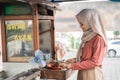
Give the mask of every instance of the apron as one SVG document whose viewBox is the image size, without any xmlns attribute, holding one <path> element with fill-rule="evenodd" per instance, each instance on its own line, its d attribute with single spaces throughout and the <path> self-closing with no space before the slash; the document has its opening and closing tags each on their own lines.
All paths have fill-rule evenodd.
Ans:
<svg viewBox="0 0 120 80">
<path fill-rule="evenodd" d="M 83 70 L 79 70 L 78 73 L 77 80 L 104 80 L 103 77 L 103 75 L 101 67 L 95 67 L 95 68 Z"/>
</svg>

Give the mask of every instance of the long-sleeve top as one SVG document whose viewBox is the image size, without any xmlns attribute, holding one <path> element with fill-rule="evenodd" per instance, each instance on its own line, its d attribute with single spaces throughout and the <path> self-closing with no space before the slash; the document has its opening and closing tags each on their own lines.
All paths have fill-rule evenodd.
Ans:
<svg viewBox="0 0 120 80">
<path fill-rule="evenodd" d="M 82 48 L 82 52 L 81 61 L 74 63 L 71 64 L 73 70 L 81 70 L 93 68 L 97 66 L 102 66 L 103 59 L 105 55 L 105 46 L 104 39 L 99 35 L 97 35 L 90 40 L 86 42 L 84 47 Z"/>
</svg>

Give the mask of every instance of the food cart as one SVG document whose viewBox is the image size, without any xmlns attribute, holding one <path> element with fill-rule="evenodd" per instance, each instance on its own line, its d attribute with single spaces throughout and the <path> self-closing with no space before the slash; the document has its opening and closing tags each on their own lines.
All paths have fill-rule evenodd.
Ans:
<svg viewBox="0 0 120 80">
<path fill-rule="evenodd" d="M 1 28 L 1 33 L 4 35 L 1 35 L 2 39 L 2 44 L 0 45 L 4 47 L 2 47 L 3 61 L 6 62 L 18 62 L 16 63 L 23 62 L 28 62 L 30 58 L 34 56 L 34 51 L 38 49 L 42 50 L 43 52 L 47 54 L 51 54 L 51 58 L 55 59 L 55 52 L 54 45 L 55 47 L 54 29 L 54 12 L 56 8 L 56 3 L 52 3 L 45 0 L 28 0 L 21 2 L 23 1 L 15 0 L 10 1 L 8 0 L 3 0 L 1 1 L 0 2 L 0 8 L 1 14 L 0 12 Z M 46 79 L 65 80 L 66 80 L 69 74 L 69 70 L 61 70 L 45 69 L 47 68 L 41 69 L 40 67 L 39 72 L 41 76 L 39 77 L 45 79 Z M 17 79 L 20 77 L 25 76 L 17 74 L 17 75 L 13 77 Z M 11 79 L 10 77 L 8 80 Z M 19 73 L 22 74 L 24 73 Z M 48 59 L 49 61 L 49 58 Z"/>
</svg>

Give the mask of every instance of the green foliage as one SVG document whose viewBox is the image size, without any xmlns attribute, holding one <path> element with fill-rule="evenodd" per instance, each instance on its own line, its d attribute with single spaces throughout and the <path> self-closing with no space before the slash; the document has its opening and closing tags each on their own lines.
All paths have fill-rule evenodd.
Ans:
<svg viewBox="0 0 120 80">
<path fill-rule="evenodd" d="M 120 31 L 115 31 L 113 33 L 115 36 L 119 36 L 120 35 Z"/>
<path fill-rule="evenodd" d="M 79 43 L 77 40 L 76 45 L 76 49 L 78 49 L 80 44 Z"/>
<path fill-rule="evenodd" d="M 71 45 L 73 49 L 74 47 L 74 37 L 72 35 L 71 40 Z"/>
<path fill-rule="evenodd" d="M 74 49 L 78 49 L 80 44 L 79 41 L 80 43 L 80 39 L 79 38 L 75 39 L 72 35 L 71 40 L 71 47 Z"/>
</svg>

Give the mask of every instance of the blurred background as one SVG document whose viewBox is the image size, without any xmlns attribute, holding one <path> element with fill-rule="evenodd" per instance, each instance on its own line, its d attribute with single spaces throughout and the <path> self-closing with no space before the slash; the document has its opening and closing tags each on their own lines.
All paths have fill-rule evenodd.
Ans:
<svg viewBox="0 0 120 80">
<path fill-rule="evenodd" d="M 86 8 L 93 8 L 98 10 L 103 18 L 103 22 L 105 26 L 108 42 L 108 49 L 107 56 L 106 56 L 103 64 L 103 68 L 104 72 L 105 80 L 120 80 L 119 73 L 120 75 L 120 61 L 119 63 L 120 57 L 120 24 L 119 26 L 120 18 L 120 2 L 117 2 L 117 0 L 115 2 L 111 1 L 79 1 L 67 2 L 63 2 L 59 3 L 59 7 L 60 11 L 56 11 L 55 14 L 55 40 L 60 42 L 64 47 L 66 52 L 62 59 L 66 59 L 75 57 L 80 43 L 81 43 L 82 30 L 81 30 L 77 21 L 75 17 L 75 15 L 83 9 Z M 75 80 L 76 75 L 72 75 L 75 76 L 70 78 L 72 80 L 74 79 Z"/>
</svg>

